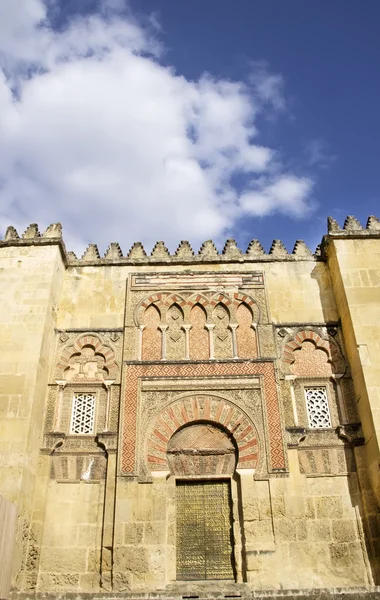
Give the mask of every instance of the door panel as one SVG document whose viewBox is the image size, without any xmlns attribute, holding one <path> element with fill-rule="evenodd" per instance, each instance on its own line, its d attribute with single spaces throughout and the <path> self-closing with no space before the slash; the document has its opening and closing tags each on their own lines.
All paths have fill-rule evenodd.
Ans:
<svg viewBox="0 0 380 600">
<path fill-rule="evenodd" d="M 212 579 L 229 580 L 234 579 L 233 565 L 230 487 L 229 481 L 208 481 L 196 482 L 177 482 L 177 580 L 207 580 Z"/>
</svg>

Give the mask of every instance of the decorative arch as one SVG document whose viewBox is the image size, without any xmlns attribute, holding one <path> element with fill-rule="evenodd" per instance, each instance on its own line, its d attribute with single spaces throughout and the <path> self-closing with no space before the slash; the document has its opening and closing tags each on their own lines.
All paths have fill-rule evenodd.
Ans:
<svg viewBox="0 0 380 600">
<path fill-rule="evenodd" d="M 159 309 L 153 302 L 144 309 L 143 323 L 144 321 L 144 328 L 142 334 L 142 360 L 160 360 L 162 352 L 161 349 L 161 331 L 159 330 L 159 326 L 161 318 L 161 314 Z"/>
<path fill-rule="evenodd" d="M 187 302 L 185 298 L 177 293 L 157 292 L 143 299 L 137 306 L 135 310 L 134 317 L 134 321 L 136 326 L 142 325 L 142 318 L 145 311 L 152 303 L 158 307 L 162 306 L 167 307 L 174 303 L 178 304 L 182 308 L 186 306 Z"/>
<path fill-rule="evenodd" d="M 302 352 L 305 356 L 305 361 L 310 362 L 310 368 L 306 366 L 302 368 L 302 374 L 313 375 L 330 375 L 335 372 L 344 372 L 346 367 L 341 351 L 336 342 L 331 339 L 324 339 L 317 331 L 309 329 L 304 329 L 296 333 L 296 335 L 285 343 L 282 358 L 283 371 L 287 372 L 291 372 L 292 368 L 296 361 L 299 362 L 300 357 L 297 353 Z M 312 359 L 313 350 L 312 345 L 321 357 L 321 352 L 326 355 L 328 361 L 323 361 L 322 358 L 318 361 L 316 354 Z M 316 372 L 318 369 L 318 364 L 322 365 L 323 362 L 330 366 L 320 373 Z M 305 372 L 309 368 L 309 373 Z"/>
<path fill-rule="evenodd" d="M 227 307 L 231 306 L 232 304 L 232 299 L 226 293 L 222 292 L 216 292 L 212 297 L 210 303 L 212 307 L 215 307 L 219 304 L 223 304 Z"/>
<path fill-rule="evenodd" d="M 260 310 L 258 305 L 250 295 L 244 293 L 236 292 L 233 296 L 236 306 L 242 303 L 246 304 L 251 310 L 253 315 L 253 319 L 255 323 L 260 323 Z"/>
<path fill-rule="evenodd" d="M 95 374 L 95 377 L 86 376 L 86 372 L 82 368 L 78 369 L 83 377 L 79 377 L 75 375 L 71 378 L 75 380 L 81 379 L 102 380 L 107 377 L 113 379 L 117 377 L 118 369 L 113 349 L 105 344 L 99 337 L 93 334 L 86 334 L 78 337 L 74 344 L 65 348 L 62 353 L 57 368 L 57 379 L 66 379 L 65 374 L 74 368 L 74 364 L 88 365 L 90 363 L 96 363 L 96 367 L 94 366 L 89 372 L 87 369 L 87 375 Z"/>
<path fill-rule="evenodd" d="M 186 476 L 233 475 L 236 469 L 237 447 L 232 435 L 224 428 L 214 423 L 206 422 L 188 423 L 175 432 L 168 442 L 167 459 L 171 475 Z"/>
<path fill-rule="evenodd" d="M 198 394 L 198 395 L 179 399 L 172 403 L 160 412 L 155 420 L 147 441 L 147 463 L 151 471 L 170 471 L 167 457 L 168 445 L 173 435 L 187 424 L 207 422 L 216 425 L 229 433 L 233 438 L 237 448 L 237 469 L 256 469 L 259 458 L 259 446 L 257 430 L 253 423 L 243 411 L 235 405 L 225 399 L 215 396 Z"/>
<path fill-rule="evenodd" d="M 256 332 L 254 328 L 254 321 L 253 323 L 254 316 L 251 307 L 243 300 L 236 308 L 236 319 L 238 326 L 236 331 L 237 351 L 238 358 L 246 358 L 251 359 L 257 357 L 257 347 Z"/>
<path fill-rule="evenodd" d="M 210 355 L 209 340 L 209 333 L 206 328 L 207 317 L 207 313 L 204 307 L 199 303 L 195 303 L 191 309 L 189 318 L 191 327 L 190 332 L 190 359 L 208 360 Z"/>
</svg>

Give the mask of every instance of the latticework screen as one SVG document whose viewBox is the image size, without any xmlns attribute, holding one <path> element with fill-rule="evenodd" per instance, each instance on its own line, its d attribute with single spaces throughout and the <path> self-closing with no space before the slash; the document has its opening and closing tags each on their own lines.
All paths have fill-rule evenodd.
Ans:
<svg viewBox="0 0 380 600">
<path fill-rule="evenodd" d="M 305 393 L 309 425 L 312 428 L 327 428 L 331 427 L 331 420 L 326 387 L 305 387 Z"/>
<path fill-rule="evenodd" d="M 95 394 L 80 393 L 82 394 L 74 394 L 70 433 L 75 434 L 92 434 L 94 429 L 95 405 Z"/>
</svg>

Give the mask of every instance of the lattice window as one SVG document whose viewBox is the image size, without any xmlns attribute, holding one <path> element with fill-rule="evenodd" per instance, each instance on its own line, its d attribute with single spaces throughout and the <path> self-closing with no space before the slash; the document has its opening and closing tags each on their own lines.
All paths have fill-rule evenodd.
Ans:
<svg viewBox="0 0 380 600">
<path fill-rule="evenodd" d="M 305 392 L 306 402 L 308 415 L 309 425 L 312 428 L 326 428 L 331 427 L 331 420 L 326 387 L 306 387 Z"/>
<path fill-rule="evenodd" d="M 94 429 L 95 407 L 95 394 L 82 393 L 74 395 L 70 433 L 75 434 L 92 434 Z"/>
</svg>

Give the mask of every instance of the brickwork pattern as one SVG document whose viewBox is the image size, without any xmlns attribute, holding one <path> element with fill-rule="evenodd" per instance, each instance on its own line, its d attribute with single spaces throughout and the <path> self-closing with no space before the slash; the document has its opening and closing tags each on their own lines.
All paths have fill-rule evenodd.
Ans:
<svg viewBox="0 0 380 600">
<path fill-rule="evenodd" d="M 317 348 L 311 341 L 304 341 L 299 349 L 294 350 L 294 361 L 291 366 L 291 370 L 294 375 L 301 376 L 321 376 L 330 377 L 333 371 L 331 363 L 329 361 L 327 351 Z"/>
<path fill-rule="evenodd" d="M 245 303 L 241 303 L 236 310 L 236 314 L 238 326 L 236 331 L 238 355 L 241 358 L 257 358 L 257 349 L 256 334 L 252 327 L 253 316 L 251 310 Z"/>
<path fill-rule="evenodd" d="M 191 327 L 190 332 L 190 359 L 209 360 L 209 334 L 205 327 L 206 323 L 206 314 L 200 303 L 195 305 L 191 310 L 190 315 L 190 323 Z"/>
<path fill-rule="evenodd" d="M 169 470 L 167 459 L 167 447 L 170 439 L 175 432 L 185 424 L 200 420 L 207 421 L 220 425 L 232 434 L 238 447 L 238 469 L 255 469 L 257 465 L 259 452 L 257 431 L 253 423 L 239 408 L 224 400 L 210 396 L 197 395 L 191 398 L 182 399 L 169 405 L 156 419 L 148 444 L 148 464 L 151 470 Z"/>
<path fill-rule="evenodd" d="M 144 322 L 145 328 L 143 331 L 143 343 L 142 356 L 143 360 L 161 360 L 161 333 L 158 328 L 160 321 L 160 313 L 155 305 L 151 304 L 146 310 L 144 316 Z"/>
<path fill-rule="evenodd" d="M 269 469 L 282 471 L 286 468 L 281 420 L 274 368 L 273 362 L 250 363 L 252 362 L 224 363 L 157 364 L 127 364 L 124 371 L 125 381 L 125 391 L 122 430 L 121 468 L 122 474 L 134 474 L 136 457 L 136 435 L 138 396 L 138 385 L 140 377 L 210 377 L 210 388 L 212 388 L 212 376 L 262 375 L 263 379 L 263 391 L 268 431 L 269 451 Z"/>
</svg>

